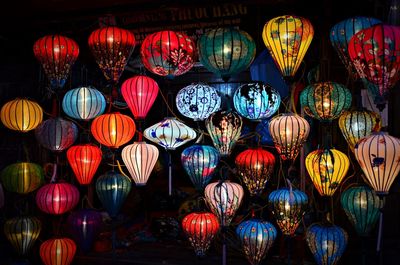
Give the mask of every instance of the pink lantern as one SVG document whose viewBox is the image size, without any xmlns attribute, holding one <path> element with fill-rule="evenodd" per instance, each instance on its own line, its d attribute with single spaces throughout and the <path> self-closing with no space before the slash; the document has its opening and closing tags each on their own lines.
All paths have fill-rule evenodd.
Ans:
<svg viewBox="0 0 400 265">
<path fill-rule="evenodd" d="M 77 188 L 73 185 L 68 183 L 51 183 L 43 186 L 39 189 L 36 195 L 36 203 L 40 210 L 44 212 L 49 214 L 60 215 L 71 210 L 78 204 L 79 200 L 79 192 Z"/>
</svg>

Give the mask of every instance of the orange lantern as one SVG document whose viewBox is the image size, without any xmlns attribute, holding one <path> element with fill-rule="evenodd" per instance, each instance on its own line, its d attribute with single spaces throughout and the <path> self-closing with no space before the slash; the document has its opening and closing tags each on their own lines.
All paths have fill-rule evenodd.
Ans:
<svg viewBox="0 0 400 265">
<path fill-rule="evenodd" d="M 90 184 L 93 177 L 97 169 L 100 164 L 102 157 L 102 152 L 100 148 L 94 145 L 89 144 L 80 145 L 73 146 L 67 150 L 67 158 L 69 163 L 72 168 L 75 175 L 78 181 L 82 185 L 86 185 Z"/>
<path fill-rule="evenodd" d="M 9 129 L 18 131 L 23 132 L 27 132 L 31 130 L 36 128 L 42 121 L 43 117 L 43 113 L 42 109 L 38 103 L 25 99 L 15 99 L 8 102 L 1 108 L 1 122 Z"/>
<path fill-rule="evenodd" d="M 40 256 L 42 260 L 45 265 L 67 265 L 71 264 L 76 252 L 76 245 L 72 239 L 66 238 L 56 238 L 47 240 L 41 244 L 40 249 Z"/>
</svg>

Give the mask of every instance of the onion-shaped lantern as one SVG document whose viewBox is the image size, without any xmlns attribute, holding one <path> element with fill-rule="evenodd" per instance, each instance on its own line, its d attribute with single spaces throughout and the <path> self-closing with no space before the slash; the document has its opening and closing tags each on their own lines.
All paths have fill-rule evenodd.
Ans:
<svg viewBox="0 0 400 265">
<path fill-rule="evenodd" d="M 348 157 L 343 153 L 335 149 L 318 149 L 308 154 L 305 160 L 305 164 L 310 177 L 315 187 L 318 191 L 321 196 L 332 196 L 340 184 L 347 173 L 350 163 Z"/>
<path fill-rule="evenodd" d="M 10 101 L 3 105 L 0 111 L 1 118 L 1 122 L 9 129 L 18 131 L 23 132 L 27 132 L 34 129 L 42 122 L 43 116 L 43 111 L 39 104 L 33 101 L 25 99 L 15 99 Z"/>
<path fill-rule="evenodd" d="M 84 144 L 82 145 L 78 145 L 70 147 L 67 152 L 67 158 L 70 165 L 78 181 L 82 185 L 86 185 L 90 184 L 96 171 L 99 166 L 102 159 L 102 152 L 100 148 L 94 145 L 90 144 Z"/>
<path fill-rule="evenodd" d="M 1 173 L 1 179 L 5 189 L 11 192 L 16 192 L 22 194 L 26 194 L 31 192 L 37 189 L 43 184 L 44 180 L 44 173 L 43 169 L 40 165 L 33 163 L 25 162 L 21 162 L 12 164 L 3 169 Z"/>
<path fill-rule="evenodd" d="M 269 222 L 257 219 L 253 219 L 241 222 L 236 229 L 236 233 L 241 242 L 245 255 L 248 260 L 252 265 L 256 265 L 260 264 L 265 257 L 268 251 L 271 247 L 275 240 L 277 236 L 277 231 L 275 227 Z"/>
<path fill-rule="evenodd" d="M 200 37 L 197 43 L 197 47 L 198 49 L 200 62 L 210 71 L 222 77 L 223 80 L 228 81 L 230 76 L 246 70 L 250 65 L 254 59 L 256 54 L 256 46 L 254 40 L 247 32 L 238 29 L 232 28 L 218 28 L 209 30 Z"/>
<path fill-rule="evenodd" d="M 143 41 L 140 52 L 141 58 L 144 65 L 150 72 L 162 76 L 172 77 L 181 75 L 189 71 L 193 66 L 196 61 L 196 57 L 195 42 L 184 33 L 171 31 L 161 31 L 148 35 Z"/>
<path fill-rule="evenodd" d="M 239 175 L 243 180 L 251 195 L 259 195 L 263 190 L 272 173 L 274 168 L 275 160 L 274 156 L 269 152 L 260 148 L 255 149 L 249 149 L 242 152 L 236 157 L 235 162 L 237 170 Z"/>
<path fill-rule="evenodd" d="M 39 209 L 44 212 L 50 214 L 56 215 L 60 215 L 65 213 L 71 210 L 78 204 L 80 195 L 78 189 L 74 185 L 67 183 L 50 183 L 43 186 L 37 191 L 36 198 L 36 203 Z"/>
<path fill-rule="evenodd" d="M 68 238 L 53 238 L 55 239 L 50 239 L 43 242 L 40 247 L 40 255 L 41 259 L 45 265 L 70 265 L 72 262 L 76 252 L 76 245 L 74 241 Z"/>
<path fill-rule="evenodd" d="M 282 16 L 276 17 L 267 22 L 264 26 L 262 36 L 265 44 L 284 77 L 294 76 L 298 69 L 306 53 L 313 38 L 314 32 L 313 26 L 308 19 L 296 16 L 286 15 Z"/>
<path fill-rule="evenodd" d="M 201 257 L 205 256 L 206 251 L 209 249 L 211 242 L 219 230 L 220 225 L 219 224 L 218 219 L 214 214 L 206 212 L 204 213 L 198 213 L 194 212 L 187 215 L 183 218 L 182 223 L 182 228 L 191 244 L 194 249 L 197 256 Z"/>
</svg>

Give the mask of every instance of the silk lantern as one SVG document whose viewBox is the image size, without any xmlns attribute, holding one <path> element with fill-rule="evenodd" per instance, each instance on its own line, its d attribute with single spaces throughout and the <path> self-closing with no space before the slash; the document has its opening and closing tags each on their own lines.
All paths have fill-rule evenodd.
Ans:
<svg viewBox="0 0 400 265">
<path fill-rule="evenodd" d="M 50 183 L 43 186 L 37 191 L 36 198 L 36 203 L 39 209 L 44 212 L 50 214 L 56 215 L 60 215 L 65 213 L 71 210 L 78 204 L 80 195 L 78 189 L 74 185 L 64 182 L 58 183 Z"/>
<path fill-rule="evenodd" d="M 76 251 L 76 245 L 74 241 L 68 238 L 57 238 L 49 239 L 45 241 L 41 244 L 39 252 L 40 252 L 40 256 L 42 261 L 45 265 L 67 265 L 71 264 L 75 255 Z"/>
<path fill-rule="evenodd" d="M 18 98 L 5 103 L 2 107 L 0 111 L 1 121 L 3 125 L 12 130 L 23 132 L 27 132 L 34 129 L 42 122 L 43 116 L 43 111 L 39 104 L 33 101 L 25 99 L 18 99 Z"/>
<path fill-rule="evenodd" d="M 16 192 L 22 194 L 26 194 L 31 192 L 37 189 L 43 184 L 44 180 L 44 173 L 43 168 L 39 165 L 34 163 L 24 162 L 20 162 L 9 165 L 1 171 L 1 179 L 5 189 L 11 192 Z"/>
<path fill-rule="evenodd" d="M 82 185 L 89 185 L 91 182 L 96 171 L 99 166 L 102 159 L 102 152 L 100 148 L 94 145 L 90 144 L 81 144 L 83 145 L 78 145 L 70 147 L 67 152 L 67 159 L 78 181 Z"/>
</svg>

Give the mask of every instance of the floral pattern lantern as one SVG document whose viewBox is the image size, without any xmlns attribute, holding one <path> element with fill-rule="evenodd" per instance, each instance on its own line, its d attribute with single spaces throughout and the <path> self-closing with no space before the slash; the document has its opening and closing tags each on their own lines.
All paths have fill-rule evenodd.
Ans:
<svg viewBox="0 0 400 265">
<path fill-rule="evenodd" d="M 5 189 L 11 192 L 16 192 L 22 194 L 26 194 L 31 192 L 37 189 L 43 184 L 44 180 L 44 173 L 43 169 L 40 165 L 33 163 L 25 162 L 21 162 L 12 164 L 3 169 L 1 173 L 1 179 Z"/>
<path fill-rule="evenodd" d="M 15 99 L 10 101 L 3 105 L 0 111 L 1 121 L 4 125 L 6 127 L 12 130 L 23 132 L 27 132 L 34 129 L 42 122 L 43 116 L 43 111 L 39 104 L 33 101 L 25 99 Z"/>
<path fill-rule="evenodd" d="M 45 185 L 39 189 L 36 195 L 36 203 L 39 209 L 44 212 L 50 214 L 56 215 L 60 215 L 65 213 L 73 209 L 78 204 L 80 195 L 78 189 L 74 185 L 67 183 L 50 183 Z"/>
<path fill-rule="evenodd" d="M 100 148 L 94 145 L 90 144 L 84 144 L 82 145 L 78 145 L 70 147 L 67 152 L 67 158 L 70 165 L 78 181 L 82 185 L 89 185 L 91 182 L 96 171 L 99 166 L 102 159 L 102 152 Z"/>
<path fill-rule="evenodd" d="M 45 265 L 70 265 L 72 262 L 76 252 L 76 245 L 74 241 L 68 238 L 53 238 L 55 239 L 50 239 L 43 242 L 40 247 L 40 256 L 44 264 Z"/>
</svg>

